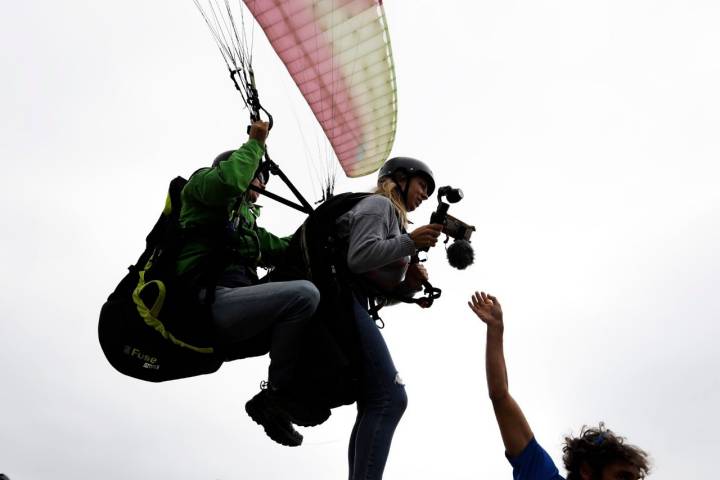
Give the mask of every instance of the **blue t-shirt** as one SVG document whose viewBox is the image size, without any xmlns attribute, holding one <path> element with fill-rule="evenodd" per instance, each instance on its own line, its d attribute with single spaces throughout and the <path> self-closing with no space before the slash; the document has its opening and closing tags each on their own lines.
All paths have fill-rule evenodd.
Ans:
<svg viewBox="0 0 720 480">
<path fill-rule="evenodd" d="M 559 471 L 546 451 L 545 451 L 533 437 L 524 449 L 517 457 L 513 458 L 507 457 L 513 468 L 513 480 L 565 480 L 559 475 Z"/>
</svg>

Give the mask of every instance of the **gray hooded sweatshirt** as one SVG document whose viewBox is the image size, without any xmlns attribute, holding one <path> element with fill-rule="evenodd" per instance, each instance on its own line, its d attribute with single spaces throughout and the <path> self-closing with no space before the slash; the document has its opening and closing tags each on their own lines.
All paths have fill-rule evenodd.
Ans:
<svg viewBox="0 0 720 480">
<path fill-rule="evenodd" d="M 347 259 L 349 269 L 352 273 L 361 274 L 379 288 L 386 291 L 395 289 L 404 279 L 411 257 L 416 251 L 415 245 L 409 234 L 402 232 L 397 213 L 391 201 L 384 196 L 375 194 L 361 200 L 350 210 L 337 219 L 338 235 L 348 241 L 349 247 Z"/>
</svg>

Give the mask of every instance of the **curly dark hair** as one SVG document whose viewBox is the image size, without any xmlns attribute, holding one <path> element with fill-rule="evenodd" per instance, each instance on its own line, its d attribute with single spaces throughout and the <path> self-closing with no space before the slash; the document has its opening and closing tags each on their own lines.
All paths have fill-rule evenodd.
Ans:
<svg viewBox="0 0 720 480">
<path fill-rule="evenodd" d="M 638 447 L 625 443 L 625 438 L 619 436 L 605 427 L 604 423 L 600 422 L 598 427 L 583 426 L 578 437 L 566 436 L 563 449 L 563 462 L 568 473 L 567 480 L 581 480 L 580 471 L 582 465 L 586 464 L 593 473 L 593 478 L 600 478 L 603 468 L 608 465 L 619 462 L 625 463 L 635 466 L 639 471 L 641 480 L 646 477 L 650 469 L 647 453 Z"/>
</svg>

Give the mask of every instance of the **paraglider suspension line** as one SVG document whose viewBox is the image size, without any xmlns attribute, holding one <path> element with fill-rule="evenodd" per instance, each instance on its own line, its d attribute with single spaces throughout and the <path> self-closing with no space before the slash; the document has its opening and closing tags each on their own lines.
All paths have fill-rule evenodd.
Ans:
<svg viewBox="0 0 720 480">
<path fill-rule="evenodd" d="M 244 103 L 250 112 L 251 123 L 262 119 L 260 113 L 264 112 L 268 119 L 268 129 L 271 130 L 274 123 L 273 117 L 262 105 L 259 100 L 259 96 L 258 91 L 255 85 L 254 74 L 251 68 L 247 73 L 245 69 L 230 69 L 230 77 L 235 87 L 240 93 Z M 249 134 L 249 126 L 248 131 Z"/>
</svg>

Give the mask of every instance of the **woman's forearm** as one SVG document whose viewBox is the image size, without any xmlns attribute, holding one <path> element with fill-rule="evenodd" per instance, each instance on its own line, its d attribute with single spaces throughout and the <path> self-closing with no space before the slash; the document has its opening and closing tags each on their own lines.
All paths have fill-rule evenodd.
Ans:
<svg viewBox="0 0 720 480">
<path fill-rule="evenodd" d="M 348 266 L 353 273 L 364 273 L 382 267 L 405 257 L 410 256 L 415 252 L 414 244 L 407 234 L 388 239 L 383 239 L 379 236 L 369 235 L 362 236 L 358 231 L 357 238 L 351 238 L 348 253 Z"/>
</svg>

